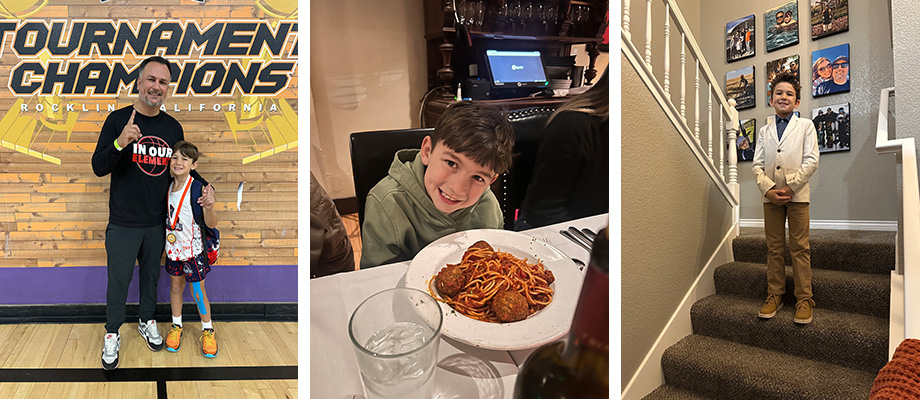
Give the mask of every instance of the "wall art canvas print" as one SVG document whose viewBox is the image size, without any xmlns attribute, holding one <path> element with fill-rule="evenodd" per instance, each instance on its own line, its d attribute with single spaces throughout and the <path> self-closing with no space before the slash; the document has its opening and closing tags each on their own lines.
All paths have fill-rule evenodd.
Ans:
<svg viewBox="0 0 920 400">
<path fill-rule="evenodd" d="M 740 121 L 741 126 L 736 141 L 737 161 L 752 161 L 754 157 L 754 153 L 756 144 L 756 118 L 751 118 Z"/>
<path fill-rule="evenodd" d="M 730 99 L 734 99 L 737 103 L 736 108 L 737 110 L 748 108 L 755 107 L 756 103 L 755 96 L 754 65 L 728 72 L 726 75 L 725 89 L 727 94 Z"/>
<path fill-rule="evenodd" d="M 729 22 L 726 26 L 726 61 L 730 62 L 754 56 L 755 25 L 754 14 Z"/>
<path fill-rule="evenodd" d="M 767 105 L 769 106 L 770 95 L 772 87 L 772 81 L 774 77 L 780 73 L 785 72 L 792 73 L 801 82 L 799 55 L 795 54 L 789 56 L 767 62 L 766 67 L 766 87 Z"/>
<path fill-rule="evenodd" d="M 849 103 L 843 103 L 827 106 L 814 108 L 812 111 L 812 119 L 816 128 L 820 153 L 843 151 L 850 151 L 850 110 Z"/>
<path fill-rule="evenodd" d="M 849 59 L 849 43 L 840 45 L 816 51 L 812 53 L 812 95 L 816 97 L 850 90 Z"/>
<path fill-rule="evenodd" d="M 766 50 L 768 52 L 799 43 L 799 35 L 798 12 L 797 1 L 791 1 L 777 7 L 767 10 L 764 17 L 765 21 L 765 28 Z"/>
<path fill-rule="evenodd" d="M 811 12 L 811 24 L 812 38 L 816 39 L 848 30 L 848 0 L 809 0 Z"/>
</svg>

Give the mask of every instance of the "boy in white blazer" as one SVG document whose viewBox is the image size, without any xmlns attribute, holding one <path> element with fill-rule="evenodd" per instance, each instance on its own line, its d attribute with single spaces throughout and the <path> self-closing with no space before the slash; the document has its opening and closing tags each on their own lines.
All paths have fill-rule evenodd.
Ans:
<svg viewBox="0 0 920 400">
<path fill-rule="evenodd" d="M 762 318 L 772 318 L 783 305 L 782 296 L 785 291 L 785 268 L 783 255 L 785 244 L 785 220 L 789 220 L 790 250 L 793 261 L 794 294 L 797 300 L 794 323 L 805 324 L 812 322 L 812 309 L 815 304 L 812 298 L 809 238 L 809 203 L 810 199 L 809 178 L 817 171 L 819 155 L 816 130 L 812 120 L 796 117 L 792 112 L 799 106 L 801 88 L 796 77 L 785 73 L 776 76 L 773 81 L 770 102 L 776 113 L 775 117 L 759 130 L 752 170 L 758 187 L 763 195 L 764 227 L 768 249 L 767 266 L 768 296 L 758 315 Z"/>
</svg>

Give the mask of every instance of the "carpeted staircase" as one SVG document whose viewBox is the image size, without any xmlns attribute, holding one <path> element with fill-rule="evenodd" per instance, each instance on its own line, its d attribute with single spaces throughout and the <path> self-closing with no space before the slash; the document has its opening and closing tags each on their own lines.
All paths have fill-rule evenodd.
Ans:
<svg viewBox="0 0 920 400">
<path fill-rule="evenodd" d="M 740 236 L 733 241 L 734 262 L 717 267 L 714 273 L 716 294 L 697 301 L 691 308 L 693 333 L 664 351 L 661 362 L 666 383 L 648 395 L 645 399 L 867 399 L 874 378 L 888 358 L 890 274 L 895 262 L 895 232 L 810 230 L 813 298 L 816 303 L 813 322 L 805 326 L 792 323 L 795 303 L 790 256 L 786 251 L 786 290 L 783 307 L 773 319 L 763 320 L 756 315 L 766 296 L 766 245 L 762 228 L 742 228 Z"/>
</svg>

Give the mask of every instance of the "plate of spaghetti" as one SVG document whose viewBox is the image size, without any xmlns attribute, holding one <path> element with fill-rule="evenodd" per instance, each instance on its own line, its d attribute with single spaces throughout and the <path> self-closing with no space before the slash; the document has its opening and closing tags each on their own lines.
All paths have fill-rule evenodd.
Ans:
<svg viewBox="0 0 920 400">
<path fill-rule="evenodd" d="M 550 245 L 524 234 L 510 231 L 485 229 L 460 232 L 443 237 L 422 249 L 411 262 L 406 275 L 406 286 L 425 291 L 441 302 L 444 315 L 442 334 L 475 347 L 499 350 L 514 350 L 532 348 L 557 340 L 566 334 L 573 316 L 584 275 L 566 255 Z"/>
</svg>

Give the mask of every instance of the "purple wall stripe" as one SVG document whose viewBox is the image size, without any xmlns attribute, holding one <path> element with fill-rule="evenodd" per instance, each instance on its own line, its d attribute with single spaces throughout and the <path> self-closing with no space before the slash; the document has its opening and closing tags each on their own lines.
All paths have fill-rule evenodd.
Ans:
<svg viewBox="0 0 920 400">
<path fill-rule="evenodd" d="M 0 268 L 0 304 L 82 304 L 105 303 L 107 275 L 105 266 L 87 267 L 54 267 Z M 210 302 L 297 302 L 298 295 L 297 282 L 297 265 L 235 266 L 215 265 L 207 277 L 205 287 Z M 157 288 L 159 302 L 169 302 L 169 276 L 161 266 L 160 278 Z M 136 265 L 128 295 L 128 303 L 138 303 L 138 268 Z M 191 296 L 187 284 L 185 292 L 185 302 L 194 302 Z"/>
</svg>

